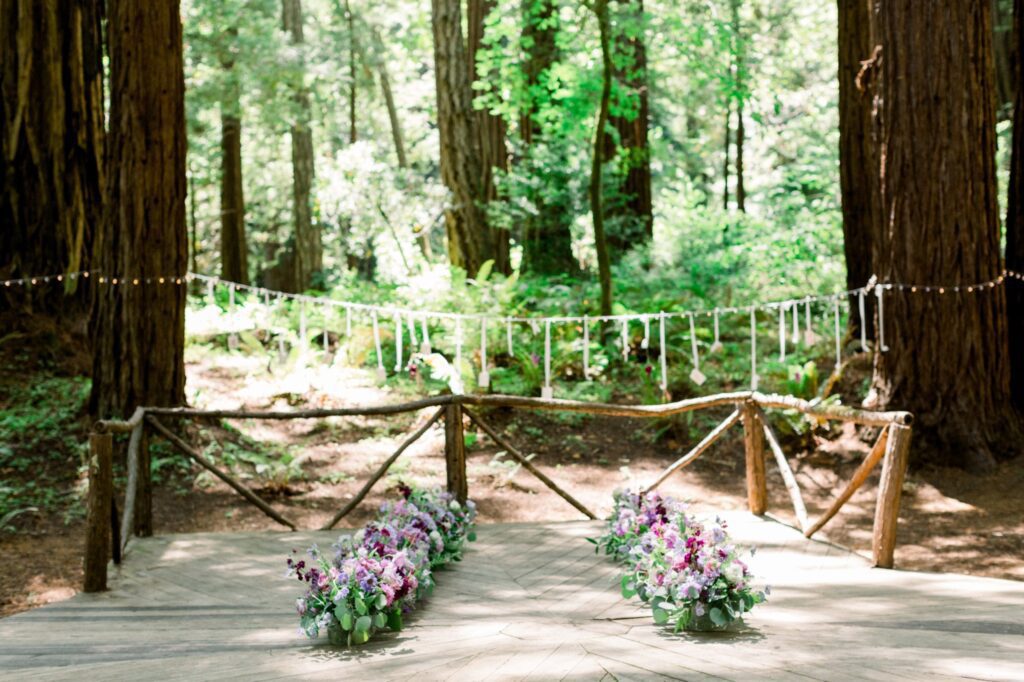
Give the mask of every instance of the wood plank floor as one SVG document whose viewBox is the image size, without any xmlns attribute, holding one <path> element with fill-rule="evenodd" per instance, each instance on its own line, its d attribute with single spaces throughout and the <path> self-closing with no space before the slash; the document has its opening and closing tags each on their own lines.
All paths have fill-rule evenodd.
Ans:
<svg viewBox="0 0 1024 682">
<path fill-rule="evenodd" d="M 805 540 L 798 532 L 775 522 L 737 513 L 725 515 L 737 540 L 759 548 L 752 567 L 772 588 L 770 602 L 757 608 L 740 632 L 679 636 L 653 624 L 647 610 L 617 595 L 617 568 L 583 540 L 600 532 L 599 522 L 485 525 L 462 563 L 438 574 L 438 586 L 401 633 L 389 634 L 353 650 L 337 650 L 297 635 L 293 605 L 301 586 L 283 578 L 285 556 L 293 547 L 301 550 L 314 541 L 326 548 L 337 533 L 260 533 L 171 535 L 136 541 L 106 594 L 87 595 L 0 620 L 0 679 L 151 680 L 239 679 L 508 680 L 747 680 L 774 679 L 861 680 L 1024 679 L 1024 583 L 961 576 L 871 569 L 863 558 L 827 544 Z"/>
</svg>

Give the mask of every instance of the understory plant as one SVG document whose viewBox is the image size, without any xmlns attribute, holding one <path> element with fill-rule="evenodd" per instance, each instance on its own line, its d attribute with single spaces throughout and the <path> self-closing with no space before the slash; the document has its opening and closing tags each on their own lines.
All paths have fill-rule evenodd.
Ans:
<svg viewBox="0 0 1024 682">
<path fill-rule="evenodd" d="M 400 484 L 401 499 L 382 504 L 378 517 L 351 536 L 342 536 L 334 547 L 335 553 L 329 558 L 315 545 L 308 550 L 310 562 L 289 556 L 287 575 L 307 584 L 307 592 L 296 601 L 301 633 L 315 640 L 323 629 L 332 645 L 365 644 L 375 632 L 388 628 L 395 632 L 402 628 L 403 617 L 415 608 L 417 601 L 429 595 L 434 585 L 433 569 L 461 559 L 465 542 L 474 540 L 475 504 L 469 500 L 464 506 L 446 491 L 416 489 Z"/>
<path fill-rule="evenodd" d="M 625 572 L 621 579 L 621 591 L 625 598 L 637 596 L 652 607 L 654 621 L 658 624 L 670 624 L 678 632 L 684 629 L 701 630 L 724 629 L 737 622 L 757 604 L 765 601 L 768 589 L 755 589 L 748 565 L 740 558 L 741 552 L 729 539 L 724 521 L 701 522 L 686 513 L 686 505 L 652 491 L 645 494 L 618 490 L 614 496 L 615 506 L 605 534 L 593 542 L 608 555 L 624 564 Z"/>
</svg>

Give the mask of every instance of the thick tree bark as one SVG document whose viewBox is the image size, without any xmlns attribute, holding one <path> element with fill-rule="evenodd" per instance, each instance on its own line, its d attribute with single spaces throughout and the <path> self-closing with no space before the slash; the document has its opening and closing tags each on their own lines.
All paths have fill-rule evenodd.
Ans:
<svg viewBox="0 0 1024 682">
<path fill-rule="evenodd" d="M 600 287 L 600 315 L 610 315 L 612 306 L 611 279 L 609 251 L 604 226 L 603 187 L 603 163 L 608 121 L 613 71 L 610 41 L 611 30 L 608 0 L 594 0 L 594 10 L 598 21 L 602 60 L 602 85 L 597 122 L 595 128 L 589 191 Z"/>
<path fill-rule="evenodd" d="M 1024 274 L 1024 87 L 1020 84 L 1024 78 L 1024 0 L 1014 0 L 1014 76 L 1017 83 L 1011 158 L 1011 174 L 1008 194 L 1006 254 L 1006 268 Z M 1011 355 L 1011 387 L 1014 401 L 1018 408 L 1024 410 L 1024 281 L 1009 277 L 1007 286 L 1008 302 L 1008 313 Z"/>
<path fill-rule="evenodd" d="M 358 140 L 357 127 L 357 61 L 356 57 L 357 45 L 354 16 L 351 10 L 349 1 L 345 0 L 344 10 L 349 34 L 349 118 L 350 132 L 349 141 L 352 145 Z"/>
<path fill-rule="evenodd" d="M 292 144 L 294 240 L 290 268 L 291 290 L 300 291 L 311 286 L 313 275 L 322 269 L 322 244 L 319 226 L 314 224 L 312 217 L 312 186 L 314 178 L 314 159 L 311 124 L 312 120 L 309 94 L 304 84 L 304 66 L 300 59 L 299 69 L 293 94 L 297 107 L 298 115 L 291 127 L 290 135 Z M 293 45 L 302 46 L 304 42 L 301 0 L 283 0 L 282 21 L 283 29 L 288 32 Z"/>
<path fill-rule="evenodd" d="M 387 110 L 396 155 L 399 168 L 404 169 L 408 168 L 403 132 L 394 99 L 386 63 L 384 59 L 384 45 L 376 28 L 371 29 L 377 58 L 374 60 Z"/>
<path fill-rule="evenodd" d="M 879 176 L 877 144 L 873 131 L 870 79 L 875 42 L 871 34 L 873 0 L 838 0 L 839 126 L 840 185 L 843 216 L 843 233 L 847 288 L 854 289 L 865 285 L 873 273 L 871 253 L 879 223 Z M 856 336 L 860 330 L 859 305 L 850 306 L 849 331 Z M 866 307 L 867 336 L 874 336 L 873 308 Z"/>
<path fill-rule="evenodd" d="M 5 0 L 0 8 L 0 223 L 0 278 L 14 278 L 65 273 L 90 268 L 90 245 L 102 213 L 104 177 L 102 159 L 104 132 L 101 23 L 103 5 L 91 0 L 70 0 L 61 3 L 32 0 Z M 37 311 L 58 312 L 69 302 L 84 306 L 82 298 L 66 299 L 64 295 L 75 293 L 78 281 L 67 278 L 62 287 L 54 283 L 28 291 L 19 288 L 16 298 L 0 295 L 0 307 L 34 307 Z"/>
<path fill-rule="evenodd" d="M 730 197 L 729 181 L 730 173 L 731 137 L 732 103 L 731 97 L 726 100 L 726 113 L 724 129 L 724 153 L 722 169 L 723 179 L 723 210 L 728 212 Z"/>
<path fill-rule="evenodd" d="M 178 2 L 155 3 L 147 0 L 110 0 L 108 29 L 110 68 L 110 128 L 106 157 L 109 174 L 109 205 L 96 242 L 95 258 L 105 282 L 97 285 L 92 330 L 95 343 L 91 411 L 99 417 L 128 417 L 137 406 L 166 406 L 184 404 L 184 320 L 188 256 L 185 214 L 186 184 L 185 165 L 186 155 L 182 29 Z"/>
<path fill-rule="evenodd" d="M 734 76 L 735 80 L 737 121 L 736 132 L 736 159 L 735 164 L 737 209 L 745 214 L 745 180 L 744 157 L 745 133 L 744 113 L 746 96 L 745 89 L 746 64 L 745 41 L 742 34 L 743 28 L 739 14 L 740 4 L 739 0 L 731 0 L 731 13 L 733 36 L 735 42 L 734 55 Z"/>
<path fill-rule="evenodd" d="M 881 281 L 944 286 L 944 293 L 887 292 L 884 303 L 884 332 L 889 351 L 876 354 L 873 388 L 878 403 L 915 412 L 915 441 L 926 446 L 917 453 L 974 468 L 992 467 L 995 452 L 1018 450 L 1022 433 L 1018 414 L 1010 406 L 1010 361 L 1005 287 L 998 286 L 968 293 L 953 293 L 952 287 L 993 280 L 1001 273 L 995 154 L 995 101 L 993 77 L 991 10 L 988 0 L 946 0 L 940 4 L 913 0 L 887 0 L 879 5 L 878 25 L 881 53 L 881 146 L 880 150 L 882 226 L 875 265 Z"/>
<path fill-rule="evenodd" d="M 482 169 L 481 198 L 485 204 L 497 199 L 497 189 L 494 176 L 494 170 L 508 171 L 508 154 L 506 144 L 507 129 L 503 116 L 491 114 L 487 109 L 480 109 L 475 111 Z M 481 49 L 484 36 L 485 20 L 496 4 L 495 0 L 468 0 L 467 22 L 468 26 L 467 56 L 470 85 L 476 80 L 477 74 L 476 70 L 477 52 Z M 494 259 L 494 271 L 507 275 L 511 273 L 510 250 L 510 234 L 506 229 L 492 229 L 491 241 L 493 250 L 489 257 Z"/>
<path fill-rule="evenodd" d="M 229 281 L 248 284 L 248 259 L 245 220 L 245 211 L 241 149 L 241 135 L 242 129 L 240 105 L 240 90 L 231 60 L 224 60 L 223 65 L 229 78 L 224 100 L 221 106 L 221 184 L 220 188 L 221 230 L 221 277 Z M 230 37 L 237 37 L 237 30 L 230 30 L 225 33 Z"/>
<path fill-rule="evenodd" d="M 628 25 L 632 28 L 641 27 L 637 35 L 627 35 L 624 31 L 614 37 L 613 78 L 636 99 L 636 109 L 627 115 L 609 115 L 609 124 L 616 134 L 606 136 L 606 158 L 612 158 L 618 153 L 622 165 L 619 170 L 620 182 L 618 189 L 624 200 L 613 213 L 630 219 L 620 223 L 622 227 L 608 234 L 609 249 L 617 256 L 650 239 L 653 234 L 653 227 L 650 152 L 648 144 L 649 104 L 645 37 L 642 28 L 644 20 L 643 0 L 628 0 L 620 3 L 620 23 Z"/>
<path fill-rule="evenodd" d="M 556 43 L 558 31 L 558 6 L 556 0 L 534 0 L 523 4 L 523 24 L 522 35 L 525 46 L 526 57 L 522 65 L 528 96 L 520 113 L 519 132 L 524 151 L 524 158 L 518 159 L 520 164 L 528 165 L 532 156 L 543 142 L 543 129 L 537 118 L 536 102 L 546 99 L 548 88 L 546 80 L 547 72 L 558 63 L 559 53 Z M 522 226 L 523 270 L 540 274 L 555 274 L 568 272 L 578 269 L 572 251 L 571 214 L 563 205 L 549 204 L 546 191 L 537 191 L 531 199 L 536 212 L 524 220 Z M 560 173 L 549 173 L 545 180 L 545 188 L 566 182 L 568 177 Z"/>
<path fill-rule="evenodd" d="M 471 278 L 475 276 L 483 262 L 494 252 L 482 205 L 483 198 L 482 189 L 483 165 L 480 157 L 466 47 L 461 28 L 461 0 L 432 0 L 432 24 L 434 47 L 438 124 L 439 128 L 441 177 L 451 194 L 445 213 L 449 260 L 453 265 L 463 268 Z"/>
</svg>

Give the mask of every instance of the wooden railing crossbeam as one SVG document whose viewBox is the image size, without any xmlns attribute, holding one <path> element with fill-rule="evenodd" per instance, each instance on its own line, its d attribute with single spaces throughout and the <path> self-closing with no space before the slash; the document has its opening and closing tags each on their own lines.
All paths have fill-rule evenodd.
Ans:
<svg viewBox="0 0 1024 682">
<path fill-rule="evenodd" d="M 674 473 L 688 465 L 694 461 L 732 426 L 740 420 L 740 410 L 736 409 L 727 418 L 714 429 L 692 449 L 685 455 L 674 462 L 652 483 L 644 488 L 642 492 L 647 493 L 662 483 Z"/>
<path fill-rule="evenodd" d="M 349 513 L 363 500 L 373 487 L 377 483 L 404 452 L 410 446 L 426 433 L 426 431 L 444 415 L 447 406 L 442 406 L 422 425 L 405 440 L 399 447 L 374 473 L 367 481 L 362 489 L 327 523 L 320 530 L 331 530 L 343 518 Z"/>
<path fill-rule="evenodd" d="M 465 412 L 473 422 L 482 430 L 497 444 L 504 449 L 520 464 L 549 488 L 578 510 L 589 518 L 596 520 L 597 516 L 575 498 L 559 486 L 551 479 L 534 465 L 525 455 L 513 446 L 482 420 L 474 413 L 466 409 Z"/>
<path fill-rule="evenodd" d="M 793 472 L 783 452 L 776 436 L 763 411 L 757 406 L 755 412 L 764 434 L 775 459 L 792 502 L 801 531 L 806 531 L 810 524 L 800 489 Z"/>
<path fill-rule="evenodd" d="M 297 526 L 275 510 L 261 498 L 233 477 L 217 468 L 204 457 L 185 443 L 182 439 L 172 432 L 151 414 L 146 414 L 145 421 L 180 451 L 195 461 L 201 466 L 219 478 L 268 516 L 293 531 L 297 530 Z"/>
<path fill-rule="evenodd" d="M 805 536 L 809 538 L 828 523 L 862 485 L 885 453 L 887 444 L 888 426 L 881 432 L 871 450 L 854 473 L 847 485 L 825 513 L 809 528 L 804 531 Z"/>
</svg>

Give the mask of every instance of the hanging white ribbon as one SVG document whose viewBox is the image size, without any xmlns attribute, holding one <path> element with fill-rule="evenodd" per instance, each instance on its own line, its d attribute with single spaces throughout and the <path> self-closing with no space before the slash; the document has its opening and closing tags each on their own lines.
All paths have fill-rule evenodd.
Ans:
<svg viewBox="0 0 1024 682">
<path fill-rule="evenodd" d="M 303 353 L 307 348 L 307 344 L 306 331 L 307 333 L 305 298 L 300 300 L 299 348 Z"/>
<path fill-rule="evenodd" d="M 781 303 L 779 306 L 779 356 L 780 362 L 784 362 L 786 359 L 786 345 L 787 341 L 786 334 L 786 328 L 785 307 Z"/>
<path fill-rule="evenodd" d="M 791 342 L 795 350 L 800 341 L 799 324 L 799 307 L 797 301 L 791 302 L 792 312 L 792 333 Z"/>
<path fill-rule="evenodd" d="M 649 348 L 650 340 L 650 318 L 647 314 L 642 317 L 643 327 L 644 332 L 643 337 L 641 343 L 641 349 L 647 350 Z"/>
<path fill-rule="evenodd" d="M 624 361 L 628 360 L 629 351 L 628 326 L 628 319 L 624 318 L 621 321 L 621 336 L 622 356 Z"/>
<path fill-rule="evenodd" d="M 720 340 L 719 313 L 719 309 L 715 307 L 713 314 L 714 340 L 709 352 L 714 353 L 719 352 L 724 348 Z"/>
<path fill-rule="evenodd" d="M 422 344 L 421 344 L 420 353 L 424 355 L 430 355 L 432 351 L 431 343 L 429 333 L 428 317 L 425 314 L 421 319 Z"/>
<path fill-rule="evenodd" d="M 659 356 L 661 375 L 661 388 L 663 392 L 667 391 L 668 384 L 667 363 L 667 352 L 668 352 L 666 340 L 666 317 L 663 311 L 659 315 Z"/>
<path fill-rule="evenodd" d="M 209 279 L 207 282 L 207 293 L 209 298 L 213 299 L 215 295 L 215 280 Z"/>
<path fill-rule="evenodd" d="M 480 352 L 481 352 L 481 370 L 478 377 L 478 385 L 482 388 L 487 388 L 489 385 L 489 376 L 487 360 L 487 318 L 482 318 L 481 323 Z"/>
<path fill-rule="evenodd" d="M 406 319 L 409 332 L 411 353 L 415 353 L 415 350 L 418 344 L 415 323 L 411 315 L 408 315 Z"/>
<path fill-rule="evenodd" d="M 699 386 L 705 382 L 706 378 L 700 370 L 699 365 L 699 361 L 698 344 L 696 336 L 694 314 L 690 312 L 689 317 L 689 321 L 692 359 L 694 367 L 689 376 L 692 381 Z"/>
<path fill-rule="evenodd" d="M 375 309 L 372 313 L 372 321 L 374 340 L 377 359 L 377 378 L 380 383 L 386 380 L 386 370 L 383 361 L 382 345 L 377 312 Z"/>
<path fill-rule="evenodd" d="M 394 369 L 395 372 L 402 372 L 403 350 L 403 326 L 401 316 L 397 312 L 394 316 L 395 332 L 396 361 Z"/>
<path fill-rule="evenodd" d="M 805 300 L 805 321 L 804 342 L 806 346 L 811 347 L 816 343 L 817 337 L 812 326 L 811 303 L 811 298 L 807 297 Z"/>
<path fill-rule="evenodd" d="M 878 313 L 878 330 L 879 346 L 880 352 L 887 352 L 890 348 L 885 344 L 884 325 L 883 286 L 876 286 L 875 289 L 877 299 Z"/>
<path fill-rule="evenodd" d="M 757 391 L 759 381 L 758 381 L 756 357 L 756 309 L 752 306 L 750 310 L 751 360 L 750 364 L 751 368 L 751 389 Z"/>
<path fill-rule="evenodd" d="M 229 286 L 229 311 L 234 314 L 235 306 L 235 284 L 231 283 Z"/>
<path fill-rule="evenodd" d="M 514 357 L 513 335 L 513 331 L 511 318 L 506 317 L 506 332 L 507 352 L 510 357 Z"/>
<path fill-rule="evenodd" d="M 550 400 L 553 396 L 553 389 L 551 385 L 551 332 L 550 327 L 551 323 L 549 319 L 545 319 L 545 326 L 544 351 L 544 385 L 542 389 L 542 398 Z"/>
<path fill-rule="evenodd" d="M 590 352 L 590 327 L 589 329 L 590 322 L 588 316 L 584 316 L 583 323 L 583 372 L 585 380 L 589 380 L 590 376 L 589 358 Z"/>
<path fill-rule="evenodd" d="M 835 342 L 836 364 L 837 370 L 841 364 L 841 350 L 840 327 L 840 319 L 839 302 L 837 298 L 833 300 L 834 306 L 834 330 Z"/>
<path fill-rule="evenodd" d="M 352 312 L 350 306 L 345 306 L 345 314 L 346 318 L 345 325 L 345 330 L 346 338 L 350 339 L 352 334 L 351 321 Z"/>
<path fill-rule="evenodd" d="M 860 290 L 857 295 L 858 301 L 858 308 L 860 324 L 860 339 L 862 351 L 867 352 L 868 349 L 867 344 L 866 327 L 865 294 L 864 290 Z"/>
</svg>

